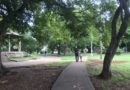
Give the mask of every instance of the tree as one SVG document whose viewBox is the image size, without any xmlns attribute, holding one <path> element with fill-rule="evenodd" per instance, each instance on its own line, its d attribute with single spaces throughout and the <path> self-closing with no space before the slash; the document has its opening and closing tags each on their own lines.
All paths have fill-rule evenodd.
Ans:
<svg viewBox="0 0 130 90">
<path fill-rule="evenodd" d="M 23 35 L 22 36 L 22 50 L 27 52 L 30 53 L 36 52 L 40 52 L 42 48 L 37 40 L 37 39 L 32 36 L 31 32 L 27 32 Z M 35 43 L 35 44 L 34 45 L 34 43 Z"/>
<path fill-rule="evenodd" d="M 124 48 L 125 52 L 128 52 L 130 49 L 129 44 L 130 46 L 130 38 L 129 40 L 130 36 L 130 31 L 129 27 L 124 35 L 122 40 L 121 41 L 121 46 L 120 44 L 121 48 Z"/>
<path fill-rule="evenodd" d="M 99 40 L 99 34 L 100 34 L 98 30 L 93 26 L 91 26 L 87 29 L 89 29 L 88 32 L 88 36 L 87 37 L 90 43 L 91 51 L 91 55 L 93 55 L 93 46 L 95 43 L 96 45 Z"/>
<path fill-rule="evenodd" d="M 47 29 L 48 27 L 48 29 L 51 33 L 49 35 L 50 37 L 49 38 L 50 42 L 49 40 L 49 46 L 52 47 L 54 42 L 55 45 L 55 49 L 59 50 L 58 51 L 58 55 L 62 54 L 61 53 L 62 50 L 64 53 L 65 54 L 66 47 L 69 41 L 70 41 L 70 37 L 71 39 L 70 33 L 67 28 L 65 24 L 65 21 L 63 17 L 62 19 L 62 17 L 58 15 L 53 13 L 53 14 L 50 21 L 49 20 L 46 28 Z"/>
<path fill-rule="evenodd" d="M 37 2 L 34 0 L 29 1 L 25 0 L 0 0 L 0 20 L 1 18 L 0 23 L 0 74 L 4 74 L 6 71 L 6 70 L 2 64 L 1 57 L 1 48 L 3 37 L 4 36 L 6 32 L 9 27 L 14 28 L 24 27 L 28 25 L 28 20 L 29 22 L 31 15 L 32 17 L 32 10 L 34 10 L 35 5 L 32 5 L 33 2 Z"/>
<path fill-rule="evenodd" d="M 12 7 L 11 9 L 11 4 L 14 2 L 12 2 L 1 0 L 0 3 L 0 15 L 2 19 L 0 22 L 0 52 L 1 52 L 1 48 L 2 44 L 3 36 L 4 35 L 6 31 L 9 26 L 9 25 L 11 22 L 15 17 L 18 11 L 19 12 L 22 10 L 23 6 L 23 5 L 19 7 L 17 7 L 16 11 L 14 8 L 16 7 Z M 3 65 L 2 64 L 1 57 L 1 53 L 0 54 L 0 74 L 5 72 L 6 71 Z"/>
<path fill-rule="evenodd" d="M 112 60 L 115 54 L 118 47 L 120 41 L 122 37 L 126 31 L 127 27 L 128 27 L 128 23 L 130 15 L 130 13 L 128 5 L 128 0 L 119 0 L 119 4 L 120 4 L 117 9 L 116 8 L 115 14 L 112 21 L 112 29 L 111 34 L 112 32 L 111 40 L 110 44 L 106 52 L 104 60 L 103 67 L 101 74 L 99 76 L 104 79 L 108 79 L 112 76 L 110 67 L 111 65 Z M 116 27 L 119 17 L 120 15 L 121 17 L 121 24 L 119 29 L 118 31 Z"/>
</svg>

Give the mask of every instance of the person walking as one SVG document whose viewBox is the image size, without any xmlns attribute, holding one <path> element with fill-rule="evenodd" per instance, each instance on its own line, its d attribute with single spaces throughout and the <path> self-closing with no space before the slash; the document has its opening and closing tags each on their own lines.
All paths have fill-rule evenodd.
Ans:
<svg viewBox="0 0 130 90">
<path fill-rule="evenodd" d="M 74 50 L 76 62 L 80 61 L 79 60 L 79 52 L 78 48 L 74 48 L 76 49 Z"/>
<path fill-rule="evenodd" d="M 47 51 L 44 52 L 46 57 L 47 54 Z"/>
<path fill-rule="evenodd" d="M 80 50 L 79 53 L 80 62 L 82 62 L 83 52 L 84 51 Z"/>
</svg>

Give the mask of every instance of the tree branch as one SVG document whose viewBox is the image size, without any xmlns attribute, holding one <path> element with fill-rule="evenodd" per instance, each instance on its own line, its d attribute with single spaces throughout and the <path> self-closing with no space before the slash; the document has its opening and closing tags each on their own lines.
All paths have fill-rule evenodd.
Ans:
<svg viewBox="0 0 130 90">
<path fill-rule="evenodd" d="M 0 7 L 0 9 L 7 11 L 7 9 L 2 6 L 5 6 L 1 4 Z"/>
<path fill-rule="evenodd" d="M 120 6 L 116 9 L 115 14 L 112 21 L 112 32 L 111 30 L 112 35 L 112 39 L 116 39 L 116 27 L 117 21 L 122 10 L 122 8 Z"/>
<path fill-rule="evenodd" d="M 118 33 L 117 38 L 121 38 L 125 32 L 127 28 L 129 19 L 130 17 L 130 13 L 128 5 L 127 6 L 128 0 L 120 0 L 121 7 L 122 7 L 125 13 L 125 16 L 123 20 L 120 28 Z"/>
</svg>

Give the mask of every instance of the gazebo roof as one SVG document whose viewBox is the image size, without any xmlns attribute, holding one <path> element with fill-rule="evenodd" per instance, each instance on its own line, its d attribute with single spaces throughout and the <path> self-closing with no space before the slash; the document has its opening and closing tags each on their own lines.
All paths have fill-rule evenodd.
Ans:
<svg viewBox="0 0 130 90">
<path fill-rule="evenodd" d="M 21 35 L 20 35 L 16 32 L 10 32 L 6 33 L 6 35 L 13 36 L 21 37 Z"/>
</svg>

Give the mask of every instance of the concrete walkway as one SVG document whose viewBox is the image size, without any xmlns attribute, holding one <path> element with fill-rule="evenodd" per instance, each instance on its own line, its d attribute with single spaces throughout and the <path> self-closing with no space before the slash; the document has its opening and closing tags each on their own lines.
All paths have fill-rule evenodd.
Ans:
<svg viewBox="0 0 130 90">
<path fill-rule="evenodd" d="M 61 74 L 54 84 L 51 90 L 95 90 L 88 76 L 85 64 L 84 64 L 80 62 L 76 63 L 77 62 L 73 63 L 66 68 Z"/>
</svg>

